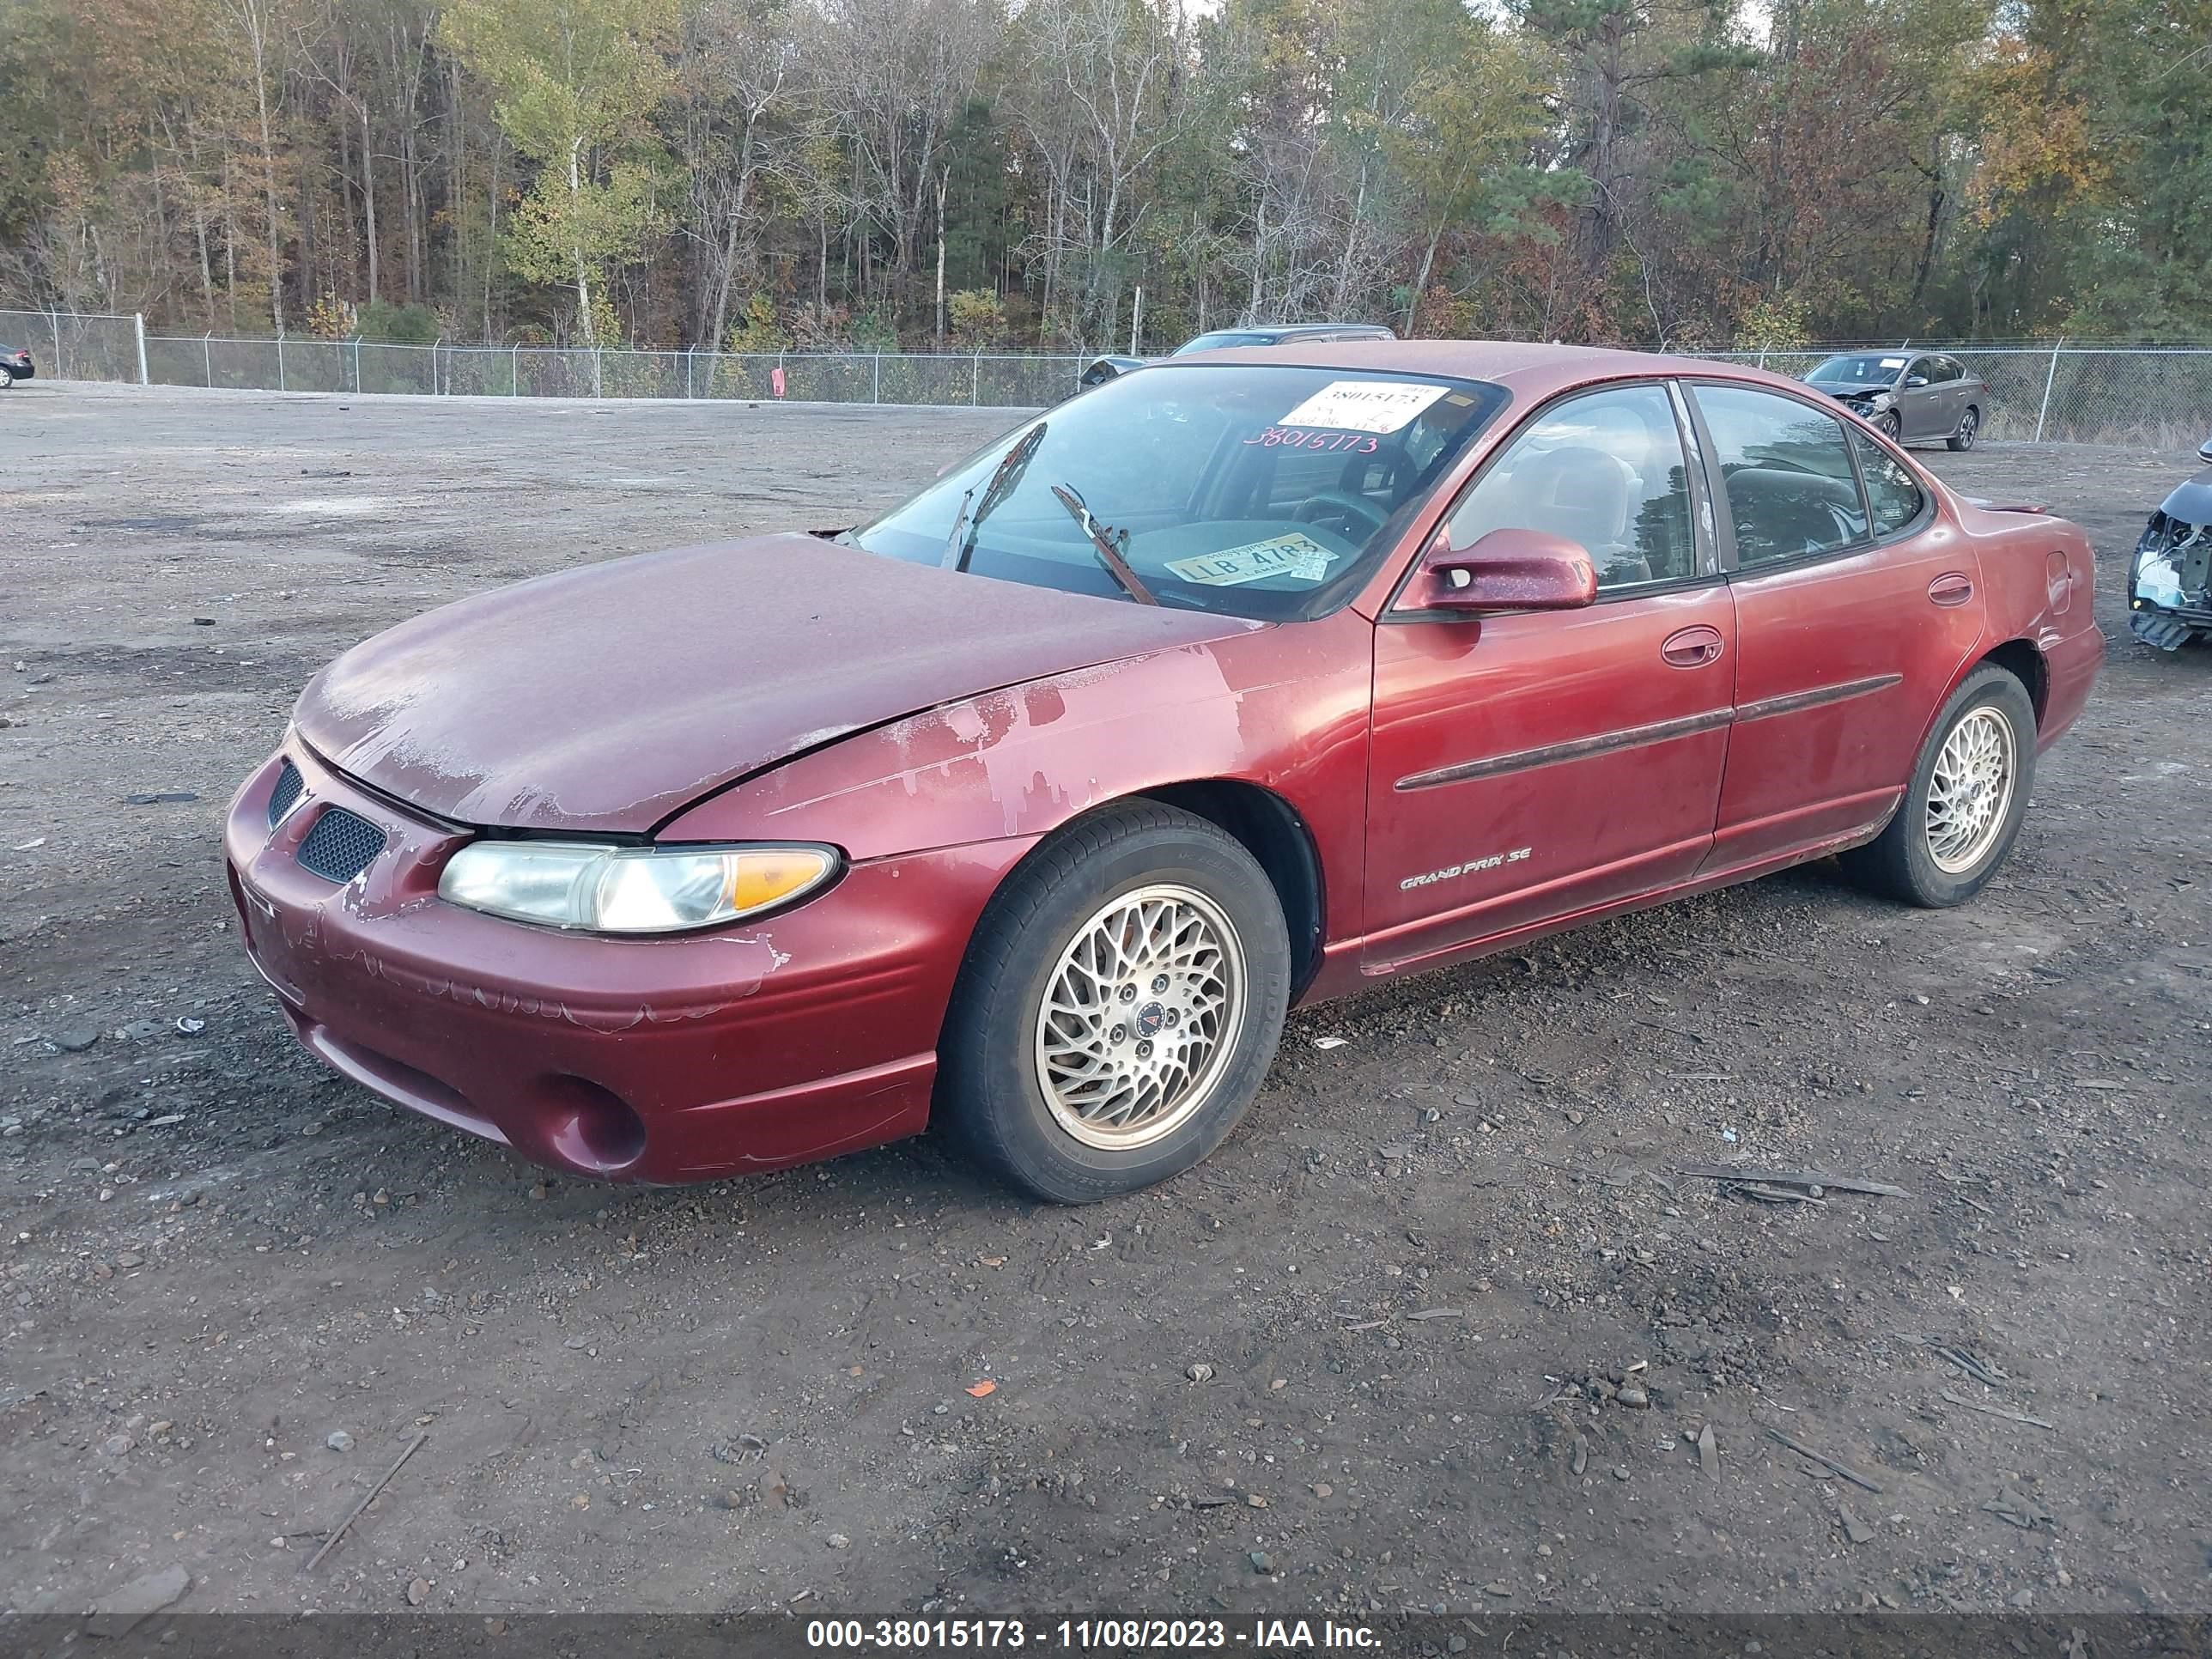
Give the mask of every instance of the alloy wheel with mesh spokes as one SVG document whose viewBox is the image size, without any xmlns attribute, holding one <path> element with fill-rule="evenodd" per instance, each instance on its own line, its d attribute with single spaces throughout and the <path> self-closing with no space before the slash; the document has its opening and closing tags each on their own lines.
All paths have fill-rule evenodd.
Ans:
<svg viewBox="0 0 2212 1659">
<path fill-rule="evenodd" d="M 1929 855 L 1937 868 L 1952 876 L 1968 871 L 1985 857 L 2005 825 L 2017 768 L 2018 740 L 2002 709 L 1987 705 L 1972 710 L 1951 728 L 1936 756 L 1926 793 L 1924 826 Z"/>
<path fill-rule="evenodd" d="M 945 1017 L 932 1121 L 1022 1190 L 1051 1201 L 1082 1204 L 1133 1191 L 1177 1174 L 1212 1152 L 1260 1094 L 1279 1036 L 1296 969 L 1282 896 L 1252 848 L 1217 823 L 1163 802 L 1136 799 L 1102 808 L 1064 827 L 1034 849 L 1000 884 L 977 924 Z"/>
<path fill-rule="evenodd" d="M 1990 661 L 1976 666 L 1953 693 L 1931 724 L 1897 809 L 1878 836 L 1839 855 L 1844 872 L 1868 889 L 1917 905 L 1939 908 L 1965 902 L 1987 884 L 2004 861 L 2019 832 L 2033 784 L 2038 715 L 2023 681 L 2006 665 Z"/>
<path fill-rule="evenodd" d="M 1204 1104 L 1236 1046 L 1245 1010 L 1243 947 L 1235 927 L 1218 904 L 1190 887 L 1164 883 L 1143 887 L 1108 902 L 1080 927 L 1061 953 L 1040 1002 L 1035 1043 L 1038 1084 L 1057 1122 L 1085 1145 L 1106 1148 L 1136 1148 L 1170 1134 Z"/>
</svg>

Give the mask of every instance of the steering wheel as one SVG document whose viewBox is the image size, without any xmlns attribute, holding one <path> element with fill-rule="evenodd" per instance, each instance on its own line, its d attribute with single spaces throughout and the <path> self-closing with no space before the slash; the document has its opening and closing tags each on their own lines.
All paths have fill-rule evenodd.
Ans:
<svg viewBox="0 0 2212 1659">
<path fill-rule="evenodd" d="M 1387 510 L 1366 497 L 1337 490 L 1326 490 L 1315 493 L 1299 506 L 1293 515 L 1295 522 L 1316 523 L 1333 512 L 1345 521 L 1349 531 L 1364 522 L 1366 533 L 1358 538 L 1363 540 L 1378 532 L 1389 515 Z"/>
</svg>

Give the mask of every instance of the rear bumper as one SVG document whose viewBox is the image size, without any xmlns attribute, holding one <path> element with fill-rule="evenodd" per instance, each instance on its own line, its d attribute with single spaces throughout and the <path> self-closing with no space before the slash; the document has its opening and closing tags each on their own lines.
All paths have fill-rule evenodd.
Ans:
<svg viewBox="0 0 2212 1659">
<path fill-rule="evenodd" d="M 570 1174 L 625 1182 L 681 1182 L 800 1164 L 902 1137 L 925 1127 L 942 1017 L 969 932 L 992 889 L 1030 843 L 1018 840 L 860 864 L 820 898 L 763 922 L 664 939 L 611 939 L 527 927 L 464 909 L 436 897 L 438 873 L 470 834 L 418 817 L 356 787 L 294 742 L 285 752 L 303 775 L 306 797 L 272 831 L 267 809 L 282 757 L 271 757 L 234 799 L 225 831 L 225 854 L 247 950 L 303 1044 L 337 1069 L 389 1099 Z M 341 887 L 300 866 L 296 851 L 319 814 L 343 806 L 386 831 L 386 849 Z"/>
<path fill-rule="evenodd" d="M 0 360 L 0 368 L 4 368 L 13 379 L 26 380 L 35 378 L 36 371 L 34 367 L 27 359 L 21 362 Z"/>
</svg>

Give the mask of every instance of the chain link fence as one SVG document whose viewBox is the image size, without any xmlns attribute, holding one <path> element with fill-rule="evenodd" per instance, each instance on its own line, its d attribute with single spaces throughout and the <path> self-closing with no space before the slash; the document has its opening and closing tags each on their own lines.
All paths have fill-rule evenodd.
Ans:
<svg viewBox="0 0 2212 1659">
<path fill-rule="evenodd" d="M 0 310 L 0 343 L 28 348 L 41 374 L 54 378 L 218 388 L 342 393 L 746 400 L 1030 408 L 1056 403 L 1076 391 L 1087 357 L 1010 354 L 759 353 L 393 344 L 295 337 L 256 339 L 149 334 L 138 317 Z"/>
<path fill-rule="evenodd" d="M 2075 347 L 2063 343 L 1996 347 L 1931 345 L 1881 350 L 1935 350 L 1956 359 L 1989 389 L 1981 431 L 1989 438 L 2088 443 L 2141 443 L 2160 448 L 2194 448 L 2212 433 L 2212 347 Z M 1832 352 L 1831 349 L 1797 352 L 1696 354 L 1713 360 L 1748 363 L 1801 379 Z"/>
<path fill-rule="evenodd" d="M 1024 408 L 1050 405 L 1074 392 L 1087 357 L 1042 355 L 878 353 L 760 353 L 387 344 L 294 338 L 249 339 L 148 334 L 140 317 L 0 310 L 0 343 L 28 347 L 42 374 L 61 379 L 291 392 L 625 398 L 677 398 Z M 2212 348 L 2083 347 L 2059 344 L 1926 346 L 1957 358 L 1989 387 L 1982 430 L 1988 437 L 2194 448 L 2212 429 Z M 1753 363 L 1786 375 L 1803 376 L 1829 352 L 1701 353 L 1710 360 Z"/>
</svg>

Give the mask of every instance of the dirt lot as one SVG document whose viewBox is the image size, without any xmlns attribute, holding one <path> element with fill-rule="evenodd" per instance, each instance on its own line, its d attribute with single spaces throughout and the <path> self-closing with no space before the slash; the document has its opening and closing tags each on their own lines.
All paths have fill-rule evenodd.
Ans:
<svg viewBox="0 0 2212 1659">
<path fill-rule="evenodd" d="M 0 401 L 0 963 L 9 1060 L 0 1105 L 0 1607 L 74 1613 L 149 1571 L 190 1574 L 180 1608 L 745 1609 L 1137 1611 L 1504 1608 L 2212 1610 L 2207 1030 L 2212 1030 L 2212 651 L 2155 657 L 2124 633 L 2119 558 L 2186 458 L 2015 446 L 1928 459 L 1969 489 L 2047 498 L 2092 531 L 2111 662 L 2087 718 L 2047 761 L 2014 860 L 1975 905 L 1936 915 L 1868 901 L 1818 866 L 1297 1017 L 1258 1110 L 1212 1163 L 1163 1191 L 1079 1212 L 1017 1203 L 926 1142 L 744 1184 L 636 1193 L 544 1178 L 501 1152 L 389 1109 L 298 1053 L 239 949 L 215 849 L 229 789 L 275 744 L 297 686 L 343 646 L 441 600 L 581 560 L 770 527 L 845 522 L 1007 423 L 1004 414 L 385 401 L 103 391 L 33 383 Z M 1733 1155 L 1895 1182 L 1911 1194 L 1770 1206 L 1671 1172 Z M 302 1563 L 421 1428 L 428 1441 L 313 1574 Z M 1773 1425 L 1881 1490 L 1846 1485 L 1767 1436 Z M 1965 1350 L 2004 1383 L 1977 1382 L 1917 1338 Z"/>
</svg>

